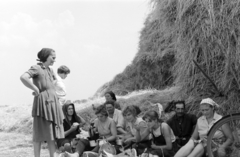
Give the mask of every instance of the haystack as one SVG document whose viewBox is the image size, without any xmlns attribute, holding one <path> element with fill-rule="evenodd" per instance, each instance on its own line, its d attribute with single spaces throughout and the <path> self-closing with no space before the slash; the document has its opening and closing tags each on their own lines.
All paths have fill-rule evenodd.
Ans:
<svg viewBox="0 0 240 157">
<path fill-rule="evenodd" d="M 173 68 L 173 73 L 175 80 L 175 84 L 181 85 L 182 91 L 185 95 L 184 99 L 195 97 L 194 100 L 197 104 L 203 98 L 208 97 L 212 98 L 221 105 L 221 114 L 228 114 L 235 111 L 239 112 L 240 94 L 240 40 L 240 0 L 152 0 L 154 8 L 151 17 L 151 21 L 158 21 L 163 33 L 163 39 L 169 41 L 169 47 L 159 52 L 162 56 L 170 51 L 175 52 L 175 57 L 176 63 Z"/>
</svg>

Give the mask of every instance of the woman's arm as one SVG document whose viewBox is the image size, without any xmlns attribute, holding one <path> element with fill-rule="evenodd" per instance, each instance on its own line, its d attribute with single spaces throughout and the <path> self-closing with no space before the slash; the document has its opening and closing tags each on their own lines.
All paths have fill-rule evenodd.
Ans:
<svg viewBox="0 0 240 157">
<path fill-rule="evenodd" d="M 191 137 L 192 140 L 197 140 L 199 136 L 198 129 L 198 125 L 196 124 L 194 131 Z"/>
<path fill-rule="evenodd" d="M 31 79 L 31 76 L 27 73 L 23 73 L 25 74 L 21 75 L 20 79 L 24 85 L 30 89 L 31 89 L 35 92 L 35 96 L 39 94 L 40 93 L 38 87 L 34 85 L 30 79 Z"/>
<path fill-rule="evenodd" d="M 225 148 L 228 146 L 233 142 L 233 138 L 232 133 L 228 124 L 224 124 L 222 127 L 222 130 L 224 134 L 227 139 L 222 145 L 219 146 Z"/>
<path fill-rule="evenodd" d="M 118 127 L 117 130 L 119 132 L 122 134 L 127 134 L 127 130 L 126 132 L 122 127 Z"/>
<path fill-rule="evenodd" d="M 144 140 L 148 138 L 146 137 L 149 136 L 150 132 L 148 128 L 149 127 L 147 127 L 145 122 L 140 122 L 138 126 L 134 126 L 134 127 L 136 130 L 136 135 L 132 138 L 134 138 L 133 141 L 135 142 L 139 142 Z"/>
<path fill-rule="evenodd" d="M 72 125 L 70 129 L 64 132 L 65 138 L 67 136 L 72 132 L 76 130 L 78 126 L 74 126 Z"/>
<path fill-rule="evenodd" d="M 116 138 L 117 134 L 116 125 L 114 121 L 112 120 L 110 125 L 110 129 L 112 136 L 109 137 L 105 140 L 110 141 L 114 141 Z"/>
<path fill-rule="evenodd" d="M 152 146 L 154 150 L 155 149 L 164 149 L 171 150 L 172 148 L 171 132 L 170 128 L 166 123 L 162 123 L 162 135 L 163 135 L 166 142 L 166 145 L 159 146 L 155 145 Z"/>
</svg>

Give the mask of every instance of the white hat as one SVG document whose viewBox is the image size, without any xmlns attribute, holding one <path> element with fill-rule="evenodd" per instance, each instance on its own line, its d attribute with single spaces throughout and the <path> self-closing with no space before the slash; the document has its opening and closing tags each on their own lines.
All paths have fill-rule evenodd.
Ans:
<svg viewBox="0 0 240 157">
<path fill-rule="evenodd" d="M 214 107 L 219 107 L 219 105 L 210 98 L 205 98 L 207 99 L 202 99 L 202 102 L 201 100 L 200 104 L 204 104 L 205 103 L 210 105 Z"/>
</svg>

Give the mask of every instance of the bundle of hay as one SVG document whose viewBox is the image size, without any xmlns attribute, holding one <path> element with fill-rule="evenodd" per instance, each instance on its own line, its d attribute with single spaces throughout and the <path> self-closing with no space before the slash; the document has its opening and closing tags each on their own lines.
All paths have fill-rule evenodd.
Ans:
<svg viewBox="0 0 240 157">
<path fill-rule="evenodd" d="M 175 83 L 182 86 L 181 92 L 185 94 L 186 98 L 193 97 L 197 104 L 202 98 L 211 97 L 220 104 L 222 108 L 221 112 L 224 114 L 234 111 L 239 111 L 240 81 L 240 50 L 240 0 L 152 0 L 154 8 L 151 15 L 151 21 L 159 21 L 159 25 L 164 33 L 162 36 L 165 40 L 171 41 L 167 47 L 159 53 L 162 55 L 168 52 L 174 48 L 176 64 L 174 65 L 173 72 Z"/>
</svg>

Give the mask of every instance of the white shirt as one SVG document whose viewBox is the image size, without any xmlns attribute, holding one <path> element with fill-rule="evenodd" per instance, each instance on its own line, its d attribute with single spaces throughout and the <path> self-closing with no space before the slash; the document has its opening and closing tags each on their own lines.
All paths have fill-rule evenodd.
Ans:
<svg viewBox="0 0 240 157">
<path fill-rule="evenodd" d="M 118 110 L 119 109 L 115 109 L 114 111 L 113 118 L 114 122 L 115 120 L 116 126 L 117 127 L 122 127 L 123 129 L 124 125 L 124 117 L 123 119 L 122 111 Z"/>
<path fill-rule="evenodd" d="M 63 82 L 62 78 L 60 76 L 56 75 L 56 80 L 54 81 L 55 89 L 57 95 L 60 103 L 62 106 L 66 101 L 66 88 L 64 83 Z"/>
<path fill-rule="evenodd" d="M 214 120 L 210 123 L 209 124 L 205 116 L 201 116 L 198 120 L 197 122 L 198 130 L 199 135 L 200 139 L 203 139 L 207 137 L 207 134 L 208 132 L 214 124 L 215 123 L 222 118 L 222 116 L 216 113 L 214 113 L 213 119 Z M 217 130 L 214 136 L 214 138 L 219 138 L 224 136 L 221 130 Z"/>
</svg>

